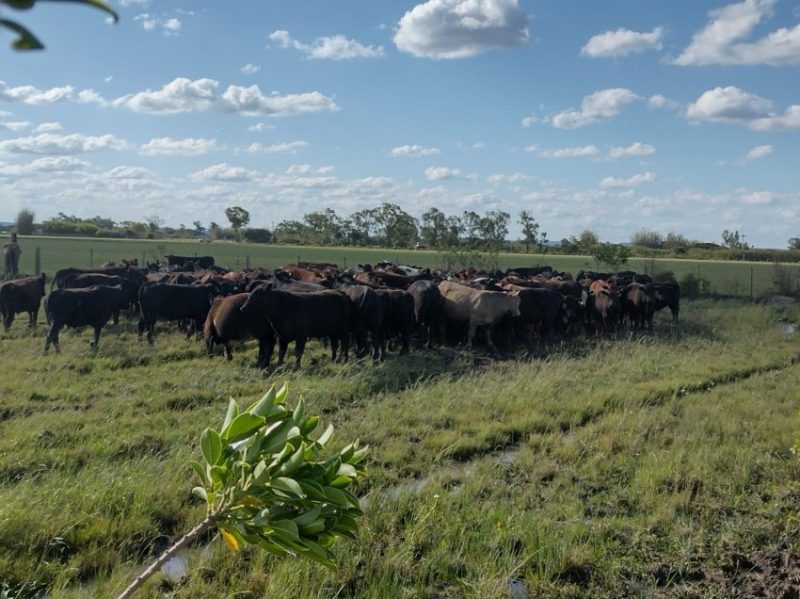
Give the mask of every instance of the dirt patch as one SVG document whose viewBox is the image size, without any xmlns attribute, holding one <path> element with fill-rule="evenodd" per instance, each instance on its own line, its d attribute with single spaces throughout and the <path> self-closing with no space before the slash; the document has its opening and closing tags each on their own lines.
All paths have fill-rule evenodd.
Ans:
<svg viewBox="0 0 800 599">
<path fill-rule="evenodd" d="M 709 572 L 709 582 L 721 588 L 725 596 L 733 598 L 796 599 L 800 598 L 800 555 L 795 544 L 787 537 L 775 546 L 757 551 L 748 556 L 735 553 L 728 556 L 727 562 L 718 570 Z M 799 530 L 790 535 L 793 542 L 800 532 Z"/>
</svg>

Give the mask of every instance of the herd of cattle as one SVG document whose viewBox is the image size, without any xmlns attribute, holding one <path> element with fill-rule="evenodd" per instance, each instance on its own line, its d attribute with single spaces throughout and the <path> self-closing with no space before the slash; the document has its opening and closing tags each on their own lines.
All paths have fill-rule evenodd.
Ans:
<svg viewBox="0 0 800 599">
<path fill-rule="evenodd" d="M 138 314 L 138 333 L 152 343 L 157 321 L 175 321 L 191 335 L 202 330 L 209 357 L 215 344 L 222 344 L 226 358 L 231 359 L 231 342 L 256 338 L 259 346 L 257 366 L 267 369 L 277 341 L 279 347 L 278 364 L 283 362 L 289 342 L 294 342 L 298 367 L 309 337 L 329 341 L 333 359 L 347 359 L 351 341 L 359 355 L 370 354 L 374 360 L 383 360 L 389 343 L 396 343 L 402 353 L 408 352 L 415 334 L 423 344 L 465 342 L 469 350 L 478 329 L 483 329 L 488 348 L 496 353 L 495 342 L 527 343 L 554 335 L 574 335 L 582 331 L 602 336 L 620 327 L 651 329 L 655 312 L 668 306 L 675 324 L 679 318 L 680 286 L 674 281 L 654 283 L 649 276 L 627 271 L 613 273 L 581 272 L 576 276 L 547 267 L 512 268 L 506 271 L 469 269 L 453 273 L 382 263 L 343 270 L 330 263 L 298 263 L 271 271 L 261 268 L 231 271 L 215 266 L 212 259 L 169 256 L 167 261 L 142 268 L 134 261 L 95 269 L 67 268 L 57 272 L 46 295 L 46 275 L 11 280 L 0 285 L 0 317 L 8 330 L 16 314 L 28 312 L 30 326 L 35 326 L 42 298 L 49 325 L 44 349 L 59 348 L 59 331 L 64 327 L 94 327 L 93 346 L 97 346 L 102 328 L 110 321 L 116 324 L 123 309 Z"/>
</svg>

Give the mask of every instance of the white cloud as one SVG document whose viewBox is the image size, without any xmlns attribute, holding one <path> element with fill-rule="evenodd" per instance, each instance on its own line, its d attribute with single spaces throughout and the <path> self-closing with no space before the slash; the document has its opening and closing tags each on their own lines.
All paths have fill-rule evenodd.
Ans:
<svg viewBox="0 0 800 599">
<path fill-rule="evenodd" d="M 501 174 L 493 174 L 486 178 L 487 182 L 491 184 L 498 184 L 502 183 L 515 184 L 530 181 L 535 179 L 535 177 L 524 173 L 514 173 L 509 175 Z"/>
<path fill-rule="evenodd" d="M 249 63 L 240 68 L 241 72 L 246 75 L 252 75 L 256 73 L 261 70 L 261 66 Z"/>
<path fill-rule="evenodd" d="M 309 59 L 332 60 L 342 60 L 363 59 L 382 58 L 386 55 L 382 46 L 367 46 L 339 34 L 333 36 L 319 37 L 310 44 L 304 44 L 292 38 L 288 31 L 279 30 L 269 34 L 269 39 L 284 48 L 293 48 L 305 54 Z"/>
<path fill-rule="evenodd" d="M 163 137 L 159 138 L 154 138 L 141 146 L 139 150 L 140 154 L 148 156 L 190 156 L 203 155 L 217 148 L 217 143 L 215 139 L 193 138 L 175 139 L 168 137 Z"/>
<path fill-rule="evenodd" d="M 729 122 L 743 121 L 748 122 L 754 119 L 769 117 L 773 104 L 770 100 L 748 92 L 734 86 L 719 87 L 706 91 L 694 102 L 688 106 L 686 114 L 689 119 Z"/>
<path fill-rule="evenodd" d="M 622 28 L 593 36 L 581 50 L 581 54 L 592 57 L 611 57 L 624 56 L 634 53 L 639 53 L 651 50 L 660 50 L 662 46 L 663 28 L 658 27 L 647 33 L 641 33 Z"/>
<path fill-rule="evenodd" d="M 24 121 L 6 121 L 0 117 L 0 131 L 6 130 L 11 131 L 19 131 L 27 128 L 30 126 L 30 122 Z"/>
<path fill-rule="evenodd" d="M 787 108 L 783 115 L 773 115 L 757 118 L 750 122 L 749 126 L 753 129 L 761 131 L 782 130 L 795 129 L 800 128 L 800 105 L 793 105 Z"/>
<path fill-rule="evenodd" d="M 741 203 L 748 205 L 759 205 L 770 204 L 776 199 L 776 195 L 774 193 L 767 191 L 755 191 L 753 192 L 744 193 L 741 196 Z"/>
<path fill-rule="evenodd" d="M 113 101 L 114 106 L 127 108 L 136 112 L 159 114 L 170 114 L 207 111 L 211 110 L 248 115 L 280 116 L 323 111 L 335 111 L 339 109 L 333 100 L 316 91 L 298 94 L 281 95 L 276 93 L 264 95 L 257 85 L 246 87 L 230 85 L 222 95 L 217 95 L 218 81 L 206 78 L 191 80 L 187 78 L 177 78 L 157 90 L 148 90 L 120 97 Z"/>
<path fill-rule="evenodd" d="M 671 109 L 676 109 L 681 105 L 676 101 L 666 97 L 660 94 L 655 94 L 657 95 L 650 96 L 647 101 L 649 108 L 654 109 L 660 109 L 664 108 Z"/>
<path fill-rule="evenodd" d="M 0 176 L 6 176 L 10 177 L 32 175 L 43 173 L 70 172 L 82 170 L 89 166 L 88 162 L 69 156 L 60 156 L 56 157 L 47 157 L 36 159 L 27 164 L 17 165 L 0 164 Z"/>
<path fill-rule="evenodd" d="M 149 169 L 143 167 L 131 166 L 122 166 L 115 167 L 102 174 L 102 176 L 110 179 L 120 180 L 141 179 L 153 178 L 155 174 Z"/>
<path fill-rule="evenodd" d="M 397 26 L 394 41 L 399 50 L 421 57 L 439 59 L 454 59 L 474 56 L 496 48 L 509 48 L 524 44 L 529 40 L 528 16 L 518 5 L 517 0 L 429 0 L 415 6 L 402 17 Z"/>
<path fill-rule="evenodd" d="M 440 149 L 433 147 L 426 147 L 415 144 L 413 145 L 407 145 L 394 147 L 389 153 L 389 156 L 394 157 L 420 157 L 440 154 Z"/>
<path fill-rule="evenodd" d="M 554 158 L 558 159 L 563 158 L 571 158 L 597 156 L 600 152 L 598 148 L 593 144 L 583 146 L 560 148 L 561 149 L 544 150 L 538 153 L 540 156 L 546 158 Z M 531 150 L 526 149 L 526 151 L 536 151 L 537 149 L 534 145 Z"/>
<path fill-rule="evenodd" d="M 453 179 L 460 179 L 475 180 L 477 179 L 477 175 L 473 173 L 462 173 L 462 171 L 458 169 L 454 169 L 447 167 L 430 167 L 425 170 L 425 175 L 427 179 L 431 181 Z"/>
<path fill-rule="evenodd" d="M 539 122 L 540 121 L 539 117 L 538 117 L 534 115 L 531 115 L 524 117 L 521 122 L 523 127 L 527 128 Z"/>
<path fill-rule="evenodd" d="M 37 105 L 51 104 L 68 100 L 77 100 L 74 87 L 68 85 L 41 90 L 31 85 L 25 85 L 13 87 L 8 87 L 5 82 L 0 81 L 0 100 L 13 101 L 20 101 L 26 104 Z"/>
<path fill-rule="evenodd" d="M 647 156 L 655 154 L 655 148 L 651 145 L 640 142 L 635 142 L 627 147 L 613 147 L 609 152 L 609 157 L 613 159 L 626 157 Z"/>
<path fill-rule="evenodd" d="M 675 60 L 675 64 L 684 66 L 723 65 L 753 65 L 764 64 L 776 66 L 800 64 L 800 23 L 792 28 L 780 28 L 753 42 L 736 42 L 751 35 L 754 29 L 764 20 L 772 17 L 775 0 L 745 0 L 709 11 L 709 21 L 703 29 L 695 33 L 691 42 Z"/>
<path fill-rule="evenodd" d="M 120 5 L 127 8 L 127 7 L 135 5 L 145 6 L 149 4 L 151 0 L 119 0 Z"/>
<path fill-rule="evenodd" d="M 140 22 L 144 30 L 149 31 L 155 31 L 159 26 L 165 35 L 176 35 L 183 25 L 180 19 L 174 17 L 170 18 L 160 18 L 154 15 L 147 13 L 143 13 L 134 17 L 134 21 Z"/>
<path fill-rule="evenodd" d="M 627 188 L 632 187 L 636 187 L 643 184 L 655 181 L 656 177 L 654 173 L 649 172 L 634 175 L 631 177 L 626 179 L 610 177 L 610 176 L 603 179 L 600 183 L 601 188 L 623 187 Z"/>
<path fill-rule="evenodd" d="M 328 174 L 334 171 L 334 167 L 330 166 L 325 166 L 315 169 L 309 164 L 293 164 L 287 169 L 286 173 L 290 175 L 301 175 L 314 172 L 318 174 Z"/>
<path fill-rule="evenodd" d="M 60 135 L 49 133 L 44 133 L 34 136 L 0 141 L 0 152 L 46 154 L 71 154 L 96 151 L 111 150 L 119 151 L 127 148 L 126 142 L 110 134 L 98 136 L 88 136 L 80 134 Z"/>
<path fill-rule="evenodd" d="M 268 146 L 257 142 L 247 146 L 246 151 L 251 154 L 266 154 L 285 153 L 294 154 L 301 150 L 306 149 L 310 144 L 305 141 L 293 141 L 291 142 L 282 142 L 274 144 Z"/>
<path fill-rule="evenodd" d="M 261 122 L 255 124 L 248 127 L 247 131 L 252 132 L 261 133 L 265 131 L 274 129 L 275 127 L 273 125 L 269 125 Z"/>
<path fill-rule="evenodd" d="M 744 158 L 745 161 L 751 161 L 761 159 L 773 154 L 774 151 L 772 145 L 760 145 L 753 148 L 748 152 Z"/>
<path fill-rule="evenodd" d="M 623 88 L 610 88 L 595 92 L 583 98 L 580 110 L 573 110 L 563 111 L 552 116 L 550 120 L 555 128 L 569 129 L 577 128 L 597 122 L 603 119 L 611 118 L 618 115 L 620 111 L 624 106 L 641 98 L 630 90 Z"/>
<path fill-rule="evenodd" d="M 242 167 L 230 165 L 226 163 L 220 163 L 195 172 L 189 175 L 189 179 L 209 181 L 242 182 L 251 180 L 259 174 L 256 172 Z"/>
<path fill-rule="evenodd" d="M 36 127 L 33 131 L 36 133 L 48 132 L 59 131 L 63 129 L 62 125 L 58 122 L 43 122 Z"/>
</svg>

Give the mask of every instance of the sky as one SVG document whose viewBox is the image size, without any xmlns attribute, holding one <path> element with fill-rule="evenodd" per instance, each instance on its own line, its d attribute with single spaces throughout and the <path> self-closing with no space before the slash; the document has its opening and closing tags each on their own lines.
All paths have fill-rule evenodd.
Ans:
<svg viewBox="0 0 800 599">
<path fill-rule="evenodd" d="M 800 231 L 800 4 L 793 0 L 694 1 L 616 0 L 392 0 L 235 0 L 111 0 L 121 19 L 113 25 L 101 11 L 71 3 L 40 3 L 26 12 L 2 7 L 2 17 L 18 19 L 46 44 L 44 52 L 12 52 L 10 33 L 0 31 L 0 221 L 13 221 L 20 208 L 32 209 L 39 221 L 60 213 L 139 221 L 156 216 L 166 225 L 225 223 L 224 208 L 239 204 L 251 213 L 251 226 L 266 227 L 329 207 L 342 216 L 390 201 L 417 217 L 433 206 L 445 212 L 504 210 L 511 214 L 510 237 L 519 237 L 518 212 L 528 209 L 553 241 L 593 228 L 603 241 L 625 242 L 638 230 L 676 231 L 696 240 L 720 242 L 723 229 L 739 230 L 753 246 L 781 248 Z"/>
</svg>

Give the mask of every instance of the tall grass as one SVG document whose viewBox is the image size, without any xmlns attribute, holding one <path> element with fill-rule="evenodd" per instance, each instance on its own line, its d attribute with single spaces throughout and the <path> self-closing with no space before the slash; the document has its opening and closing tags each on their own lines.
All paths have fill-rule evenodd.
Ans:
<svg viewBox="0 0 800 599">
<path fill-rule="evenodd" d="M 121 589 L 142 563 L 202 516 L 202 505 L 190 494 L 192 476 L 186 462 L 196 453 L 199 431 L 222 416 L 228 397 L 254 398 L 273 382 L 288 380 L 293 396 L 305 396 L 309 411 L 336 425 L 338 439 L 360 438 L 371 445 L 370 480 L 360 490 L 366 505 L 360 541 L 338 545 L 340 568 L 336 574 L 310 564 L 248 552 L 233 555 L 216 539 L 189 552 L 190 574 L 178 581 L 159 574 L 142 596 L 209 597 L 506 597 L 524 587 L 533 596 L 611 597 L 649 595 L 731 595 L 739 579 L 735 565 L 796 532 L 800 468 L 790 450 L 797 432 L 800 345 L 777 329 L 778 316 L 798 320 L 800 314 L 731 303 L 693 303 L 686 308 L 683 328 L 672 331 L 664 317 L 653 335 L 548 343 L 548 357 L 532 359 L 525 351 L 498 361 L 452 348 L 389 358 L 385 363 L 332 364 L 318 344 L 309 345 L 307 367 L 263 375 L 252 366 L 256 350 L 250 343 L 230 361 L 204 358 L 200 343 L 164 329 L 152 349 L 136 340 L 131 323 L 105 332 L 97 355 L 88 348 L 88 332 L 66 333 L 60 355 L 41 355 L 43 326 L 33 335 L 19 323 L 0 337 L 0 554 L 0 580 L 13 589 L 47 588 L 52 597 L 108 596 Z"/>
</svg>

